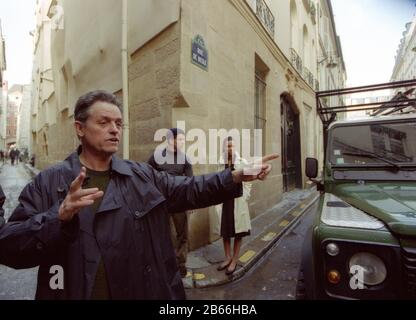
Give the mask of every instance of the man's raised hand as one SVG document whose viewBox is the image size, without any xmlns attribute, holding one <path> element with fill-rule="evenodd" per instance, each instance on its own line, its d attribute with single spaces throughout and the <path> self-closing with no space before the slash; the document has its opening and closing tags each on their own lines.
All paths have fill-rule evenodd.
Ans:
<svg viewBox="0 0 416 320">
<path fill-rule="evenodd" d="M 97 188 L 82 189 L 82 185 L 86 176 L 86 168 L 82 167 L 80 172 L 78 176 L 72 182 L 68 193 L 65 198 L 60 207 L 58 216 L 61 221 L 68 221 L 72 220 L 73 216 L 79 213 L 82 208 L 92 205 L 96 199 L 102 197 L 104 193 Z"/>
</svg>

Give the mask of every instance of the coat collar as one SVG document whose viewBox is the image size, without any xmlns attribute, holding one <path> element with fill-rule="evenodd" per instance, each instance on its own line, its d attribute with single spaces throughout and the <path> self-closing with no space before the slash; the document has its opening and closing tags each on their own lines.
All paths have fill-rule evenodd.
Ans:
<svg viewBox="0 0 416 320">
<path fill-rule="evenodd" d="M 134 174 L 133 173 L 130 167 L 126 161 L 121 159 L 115 155 L 112 155 L 111 166 L 111 172 L 116 172 L 122 175 L 132 176 Z M 69 168 L 72 172 L 74 177 L 78 176 L 79 173 L 81 169 L 81 164 L 79 158 L 79 154 L 80 154 L 82 150 L 82 146 L 79 146 L 76 151 L 71 154 L 67 157 L 65 161 L 69 166 Z"/>
</svg>

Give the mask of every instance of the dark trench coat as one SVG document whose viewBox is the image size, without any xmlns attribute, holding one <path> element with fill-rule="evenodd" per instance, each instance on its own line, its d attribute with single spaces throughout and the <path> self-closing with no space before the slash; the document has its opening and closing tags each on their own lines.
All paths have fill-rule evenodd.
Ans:
<svg viewBox="0 0 416 320">
<path fill-rule="evenodd" d="M 58 210 L 69 189 L 71 183 L 79 173 L 81 164 L 76 151 L 64 161 L 42 172 L 29 184 L 23 190 L 19 198 L 19 204 L 5 226 L 0 229 L 0 263 L 16 269 L 29 268 L 39 266 L 36 299 L 88 299 L 91 295 L 97 269 L 101 256 L 105 266 L 111 299 L 186 299 L 180 274 L 177 267 L 174 249 L 171 241 L 168 212 L 182 212 L 186 210 L 205 207 L 221 203 L 225 200 L 241 196 L 242 192 L 242 185 L 233 183 L 231 170 L 194 177 L 175 177 L 155 170 L 146 164 L 122 160 L 113 155 L 111 166 L 111 179 L 95 218 L 91 218 L 89 207 L 85 208 L 68 223 L 62 223 L 58 218 Z M 62 266 L 64 273 L 64 289 L 51 289 L 50 281 L 54 273 L 53 265 Z"/>
<path fill-rule="evenodd" d="M 5 200 L 6 200 L 5 195 L 1 186 L 0 184 L 0 229 L 1 229 L 5 222 L 4 217 L 4 211 L 3 207 Z"/>
</svg>

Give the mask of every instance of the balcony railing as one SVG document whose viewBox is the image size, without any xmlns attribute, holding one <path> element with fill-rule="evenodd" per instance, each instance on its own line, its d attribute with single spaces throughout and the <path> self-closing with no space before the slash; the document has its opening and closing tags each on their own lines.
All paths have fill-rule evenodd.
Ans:
<svg viewBox="0 0 416 320">
<path fill-rule="evenodd" d="M 313 88 L 314 84 L 314 80 L 313 75 L 308 68 L 304 67 L 303 70 L 303 76 L 304 78 L 311 87 Z"/>
<path fill-rule="evenodd" d="M 292 48 L 290 48 L 291 63 L 300 74 L 302 74 L 303 69 L 303 65 L 302 60 L 295 50 Z"/>
<path fill-rule="evenodd" d="M 264 0 L 256 0 L 256 14 L 259 19 L 263 25 L 267 30 L 272 37 L 274 38 L 275 28 L 275 18 L 270 9 L 267 5 Z"/>
<path fill-rule="evenodd" d="M 309 85 L 310 87 L 316 91 L 319 91 L 319 83 L 317 79 L 316 78 L 315 80 L 313 75 L 308 68 L 304 67 L 303 66 L 302 60 L 295 50 L 292 48 L 290 48 L 290 59 L 291 63 L 301 76 Z"/>
</svg>

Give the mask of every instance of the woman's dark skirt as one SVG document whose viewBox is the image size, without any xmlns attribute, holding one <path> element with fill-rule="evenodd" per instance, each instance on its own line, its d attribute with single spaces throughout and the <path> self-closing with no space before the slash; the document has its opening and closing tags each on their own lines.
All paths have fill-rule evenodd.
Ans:
<svg viewBox="0 0 416 320">
<path fill-rule="evenodd" d="M 232 199 L 224 202 L 222 206 L 221 229 L 221 237 L 225 238 L 242 237 L 250 235 L 250 230 L 246 232 L 237 233 L 236 235 L 235 231 L 234 210 L 234 199 Z"/>
</svg>

